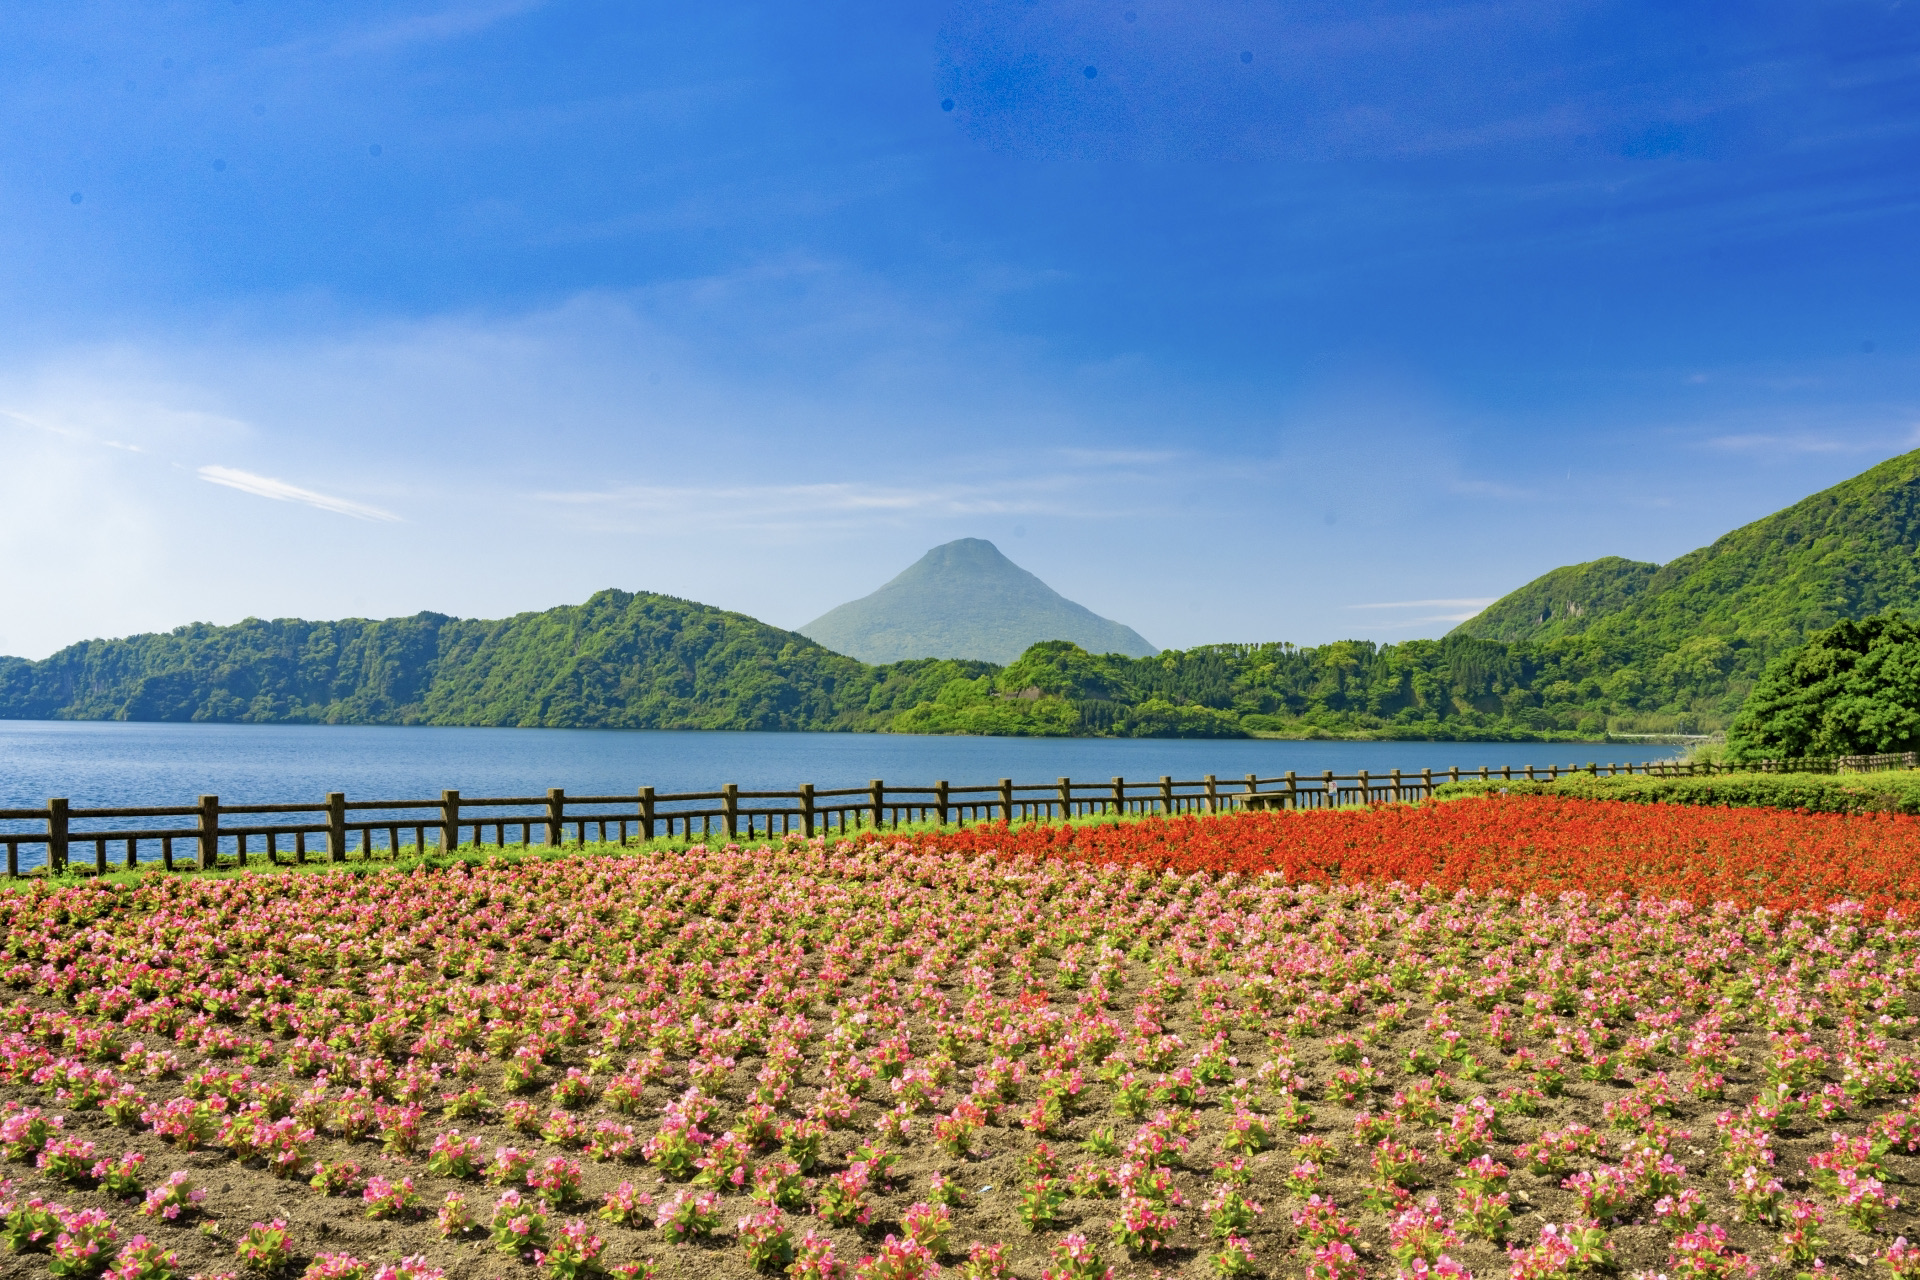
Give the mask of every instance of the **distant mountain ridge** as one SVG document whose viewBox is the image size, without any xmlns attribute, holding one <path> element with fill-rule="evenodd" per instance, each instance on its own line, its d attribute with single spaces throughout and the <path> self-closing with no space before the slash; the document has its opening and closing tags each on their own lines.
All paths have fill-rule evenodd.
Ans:
<svg viewBox="0 0 1920 1280">
<path fill-rule="evenodd" d="M 766 730 L 870 729 L 883 726 L 893 713 L 931 699 L 948 680 L 977 678 L 991 670 L 982 663 L 924 662 L 873 668 L 742 614 L 662 595 L 607 590 L 579 604 L 497 620 L 460 619 L 433 612 L 381 620 L 249 620 L 229 626 L 194 624 L 167 632 L 77 643 L 39 662 L 0 657 L 0 718 Z"/>
<path fill-rule="evenodd" d="M 1920 449 L 1898 456 L 1660 566 L 1612 557 L 1553 570 L 1504 597 L 1451 633 L 1526 647 L 1586 704 L 1611 713 L 1646 711 L 1698 718 L 1703 727 L 1725 725 L 1770 660 L 1838 621 L 1920 608 Z"/>
<path fill-rule="evenodd" d="M 1920 609 L 1920 451 L 1904 454 L 1661 566 L 1612 557 L 1557 569 L 1519 588 L 1441 640 L 1207 646 L 1130 658 L 1125 637 L 1154 652 L 1137 634 L 1064 601 L 986 544 L 966 540 L 935 551 L 1031 597 L 1036 586 L 1066 610 L 1053 616 L 1111 627 L 1077 643 L 1070 634 L 1031 644 L 1010 665 L 963 658 L 919 658 L 875 665 L 744 615 L 658 594 L 603 590 L 584 602 L 492 621 L 427 613 L 382 620 L 257 620 L 75 644 L 39 662 L 0 657 L 0 718 L 695 729 L 847 730 L 939 733 L 1219 737 L 1257 734 L 1466 740 L 1589 737 L 1616 732 L 1688 732 L 1725 726 L 1769 661 L 1840 619 Z M 989 593 L 953 592 L 964 623 Z M 936 562 L 924 576 L 948 585 L 969 580 Z"/>
<path fill-rule="evenodd" d="M 1036 576 L 1009 560 L 989 541 L 967 537 L 938 546 L 870 595 L 838 606 L 797 630 L 833 650 L 875 664 L 918 658 L 964 658 L 1009 665 L 1035 643 L 1064 639 L 1091 653 L 1115 652 L 1132 657 L 1148 657 L 1159 651 L 1131 628 L 1103 617 L 1063 597 Z"/>
<path fill-rule="evenodd" d="M 428 613 L 380 620 L 249 619 L 226 627 L 197 622 L 168 632 L 81 642 L 37 662 L 0 656 L 0 718 L 242 723 L 409 724 L 548 728 L 768 730 L 1159 737 L 1237 737 L 1269 731 L 1287 735 L 1510 739 L 1537 736 L 1553 726 L 1522 719 L 1530 670 L 1496 643 L 1460 638 L 1386 646 L 1347 641 L 1318 647 L 1223 645 L 1134 659 L 1118 653 L 1090 654 L 1067 640 L 1036 643 L 1009 667 L 960 659 L 918 659 L 871 666 L 748 616 L 662 595 L 608 590 L 577 604 L 490 621 Z"/>
<path fill-rule="evenodd" d="M 608 590 L 584 602 L 492 621 L 430 613 L 378 620 L 256 619 L 74 644 L 38 662 L 0 656 L 0 718 L 242 723 L 403 724 L 554 728 L 852 731 L 1040 736 L 1241 737 L 1250 734 L 1497 739 L 1537 737 L 1553 726 L 1524 719 L 1530 669 L 1500 644 L 1463 638 L 1383 646 L 1350 641 L 1310 649 L 1278 644 L 1210 646 L 1140 658 L 1088 652 L 1065 640 L 1036 643 L 1007 668 L 974 660 L 922 659 L 872 666 L 744 615 L 662 595 Z"/>
</svg>

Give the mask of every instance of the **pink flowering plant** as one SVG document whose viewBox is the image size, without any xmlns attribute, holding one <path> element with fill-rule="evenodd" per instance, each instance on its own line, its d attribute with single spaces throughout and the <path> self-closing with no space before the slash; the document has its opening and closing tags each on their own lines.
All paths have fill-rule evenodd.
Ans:
<svg viewBox="0 0 1920 1280">
<path fill-rule="evenodd" d="M 88 1208 L 66 1214 L 61 1221 L 61 1228 L 53 1241 L 47 1268 L 54 1277 L 90 1278 L 102 1273 L 117 1254 L 120 1244 L 119 1231 L 110 1216 L 101 1210 Z"/>
<path fill-rule="evenodd" d="M 1855 865 L 1831 858 L 1833 896 L 1789 908 L 1584 893 L 1571 880 L 1540 893 L 1430 888 L 1420 849 L 1392 836 L 1404 882 L 1262 870 L 1263 849 L 1207 842 L 1236 826 L 1181 822 L 769 841 L 316 876 L 163 877 L 0 894 L 0 1154 L 38 1193 L 139 1208 L 157 1237 L 192 1219 L 202 1182 L 243 1203 L 322 1210 L 322 1195 L 355 1196 L 366 1212 L 457 1241 L 481 1236 L 550 1274 L 697 1269 L 718 1240 L 753 1267 L 804 1277 L 1004 1276 L 1013 1252 L 1073 1280 L 1122 1268 L 1426 1280 L 1556 1280 L 1605 1270 L 1742 1279 L 1763 1265 L 1811 1278 L 1858 1258 L 1920 1280 L 1907 1240 L 1920 1235 L 1906 1192 L 1920 1148 L 1920 1074 L 1909 915 L 1847 901 Z M 109 1274 L 134 1242 L 92 1239 L 113 1225 L 11 1187 L 0 1193 L 7 1242 L 87 1274 Z M 420 1280 L 433 1269 L 388 1259 L 354 1263 L 364 1280 Z M 128 1267 L 173 1267 L 153 1241 Z M 1005 1245 L 994 1237 L 1018 1219 L 1038 1237 Z M 1375 822 L 1436 810 L 1380 809 Z"/>
<path fill-rule="evenodd" d="M 547 1247 L 549 1240 L 549 1221 L 538 1200 L 523 1197 L 518 1190 L 507 1190 L 496 1201 L 489 1223 L 489 1236 L 495 1248 L 504 1253 L 530 1258 Z"/>
<path fill-rule="evenodd" d="M 106 1280 L 173 1280 L 179 1266 L 178 1255 L 175 1251 L 141 1234 L 135 1234 L 122 1246 L 107 1269 L 102 1273 Z"/>
<path fill-rule="evenodd" d="M 141 1210 L 144 1215 L 171 1222 L 196 1209 L 206 1196 L 205 1190 L 196 1186 L 186 1170 L 175 1170 L 145 1195 Z"/>
<path fill-rule="evenodd" d="M 236 1246 L 235 1253 L 246 1270 L 269 1274 L 281 1271 L 289 1264 L 293 1256 L 293 1242 L 286 1222 L 280 1218 L 264 1222 L 254 1222 L 244 1233 Z"/>
</svg>

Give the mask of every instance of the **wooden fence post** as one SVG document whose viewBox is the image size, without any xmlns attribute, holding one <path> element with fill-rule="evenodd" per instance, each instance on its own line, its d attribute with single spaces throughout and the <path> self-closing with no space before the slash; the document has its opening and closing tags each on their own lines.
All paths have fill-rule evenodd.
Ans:
<svg viewBox="0 0 1920 1280">
<path fill-rule="evenodd" d="M 547 792 L 547 845 L 554 850 L 560 848 L 564 841 L 564 790 L 560 788 L 550 788 Z"/>
<path fill-rule="evenodd" d="M 68 862 L 70 833 L 70 806 L 68 798 L 49 798 L 47 805 L 47 870 L 51 873 L 57 873 L 65 870 Z"/>
<path fill-rule="evenodd" d="M 1360 798 L 1362 806 L 1370 806 L 1372 802 L 1371 793 L 1371 785 L 1369 771 L 1361 768 L 1357 773 L 1357 782 L 1360 794 Z"/>
<path fill-rule="evenodd" d="M 1124 778 L 1117 776 L 1112 779 L 1114 794 L 1114 811 L 1117 817 L 1126 815 L 1126 792 Z"/>
<path fill-rule="evenodd" d="M 217 857 L 219 833 L 219 813 L 218 796 L 202 794 L 199 798 L 198 853 L 197 869 L 208 870 L 217 868 Z"/>
<path fill-rule="evenodd" d="M 737 783 L 730 782 L 723 784 L 723 821 L 725 833 L 729 839 L 736 838 L 738 834 L 739 800 Z"/>
<path fill-rule="evenodd" d="M 1431 767 L 1422 768 L 1422 776 L 1423 800 L 1428 800 L 1432 798 L 1435 787 Z"/>
<path fill-rule="evenodd" d="M 1396 767 L 1391 772 L 1392 801 L 1398 803 L 1402 798 L 1402 771 Z"/>
<path fill-rule="evenodd" d="M 872 820 L 872 825 L 875 831 L 879 830 L 883 822 L 885 787 L 882 779 L 872 779 L 870 783 L 870 793 Z"/>
<path fill-rule="evenodd" d="M 655 788 L 651 786 L 642 786 L 638 792 L 639 820 L 644 838 L 650 842 L 655 838 Z"/>
<path fill-rule="evenodd" d="M 1245 780 L 1247 795 L 1251 796 L 1258 793 L 1258 784 L 1257 775 L 1253 773 L 1245 774 Z M 1247 802 L 1243 801 L 1243 808 L 1247 806 Z"/>
<path fill-rule="evenodd" d="M 1287 797 L 1286 805 L 1289 809 L 1298 808 L 1298 791 L 1296 771 L 1290 769 L 1286 772 L 1285 777 Z"/>
<path fill-rule="evenodd" d="M 1337 807 L 1337 798 L 1338 794 L 1333 773 L 1330 769 L 1322 771 L 1323 795 L 1323 805 L 1328 808 Z"/>
<path fill-rule="evenodd" d="M 328 830 L 327 836 L 329 861 L 336 863 L 345 861 L 346 846 L 345 815 L 345 793 L 328 793 L 326 807 Z"/>
<path fill-rule="evenodd" d="M 935 785 L 936 801 L 939 825 L 943 827 L 947 825 L 949 820 L 949 783 L 945 780 L 938 780 Z"/>
<path fill-rule="evenodd" d="M 460 843 L 459 834 L 461 794 L 459 790 L 442 790 L 442 854 L 449 854 L 458 848 Z"/>
<path fill-rule="evenodd" d="M 1460 767 L 1456 765 L 1449 768 L 1449 783 L 1458 783 L 1460 776 Z"/>
<path fill-rule="evenodd" d="M 1013 784 L 1010 778 L 1002 778 L 999 782 L 1004 821 L 1010 826 L 1013 821 Z"/>
<path fill-rule="evenodd" d="M 1057 783 L 1060 795 L 1061 811 L 1061 818 L 1064 822 L 1072 817 L 1072 807 L 1071 784 L 1069 779 L 1065 777 L 1060 777 Z"/>
<path fill-rule="evenodd" d="M 815 833 L 815 808 L 814 787 L 813 783 L 802 783 L 798 790 L 801 814 L 803 836 L 811 840 Z"/>
<path fill-rule="evenodd" d="M 1170 817 L 1174 812 L 1174 797 L 1173 781 L 1170 775 L 1161 775 L 1160 780 L 1162 799 L 1162 810 L 1164 815 Z"/>
</svg>

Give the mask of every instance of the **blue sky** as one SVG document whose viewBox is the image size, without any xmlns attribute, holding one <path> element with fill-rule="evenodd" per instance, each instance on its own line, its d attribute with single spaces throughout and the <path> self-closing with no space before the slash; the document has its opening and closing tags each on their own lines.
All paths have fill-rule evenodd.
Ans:
<svg viewBox="0 0 1920 1280">
<path fill-rule="evenodd" d="M 1920 442 L 1915 306 L 1920 278 L 1920 11 L 1897 4 L 1284 4 L 1270 0 L 665 6 L 540 0 L 210 1 L 6 5 L 0 22 L 0 651 L 38 657 L 71 640 L 251 615 L 504 614 L 576 600 L 603 586 L 666 591 L 795 626 L 878 585 L 938 541 L 985 536 L 1064 593 L 1163 644 L 1429 635 L 1552 566 L 1612 553 L 1662 561 Z"/>
</svg>

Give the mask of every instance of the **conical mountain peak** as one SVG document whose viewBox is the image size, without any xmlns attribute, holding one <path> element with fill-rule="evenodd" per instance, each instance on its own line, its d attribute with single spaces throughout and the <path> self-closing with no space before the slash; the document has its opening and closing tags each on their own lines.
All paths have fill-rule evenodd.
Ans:
<svg viewBox="0 0 1920 1280">
<path fill-rule="evenodd" d="M 1060 595 L 1036 576 L 1009 560 L 991 541 L 966 537 L 935 547 L 872 594 L 839 606 L 799 629 L 800 633 L 834 650 L 874 664 L 913 658 L 971 658 L 1008 665 L 1032 644 L 1047 640 L 1068 640 L 1091 652 L 1115 652 L 1137 657 L 1155 654 L 1157 649 L 1129 627 L 1100 616 Z"/>
</svg>

